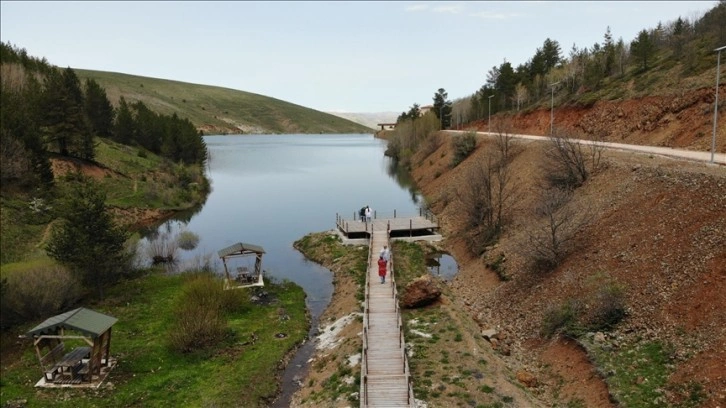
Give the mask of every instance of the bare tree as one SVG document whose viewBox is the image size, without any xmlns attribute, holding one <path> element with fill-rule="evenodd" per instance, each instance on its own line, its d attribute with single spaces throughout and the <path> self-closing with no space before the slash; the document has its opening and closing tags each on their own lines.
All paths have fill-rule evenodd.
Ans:
<svg viewBox="0 0 726 408">
<path fill-rule="evenodd" d="M 515 90 L 515 96 L 517 107 L 517 111 L 519 111 L 522 103 L 526 103 L 528 99 L 528 92 L 526 86 L 524 86 L 521 82 L 516 85 Z"/>
<path fill-rule="evenodd" d="M 500 129 L 495 139 L 494 148 L 490 150 L 467 169 L 466 177 L 469 182 L 465 189 L 456 192 L 463 216 L 465 217 L 466 227 L 469 232 L 470 250 L 476 254 L 481 254 L 487 246 L 496 241 L 501 233 L 507 221 L 510 211 L 509 204 L 513 197 L 516 190 L 511 182 L 510 165 L 516 150 L 510 134 Z"/>
<path fill-rule="evenodd" d="M 582 185 L 592 173 L 598 170 L 600 166 L 601 157 L 604 147 L 597 141 L 582 143 L 578 140 L 571 138 L 567 131 L 558 130 L 555 135 L 549 138 L 551 143 L 550 148 L 545 151 L 545 177 L 551 186 L 563 188 L 576 188 Z"/>
<path fill-rule="evenodd" d="M 549 187 L 541 190 L 541 195 L 538 201 L 539 203 L 535 210 L 538 220 L 528 231 L 528 244 L 527 249 L 536 271 L 548 271 L 553 269 L 562 262 L 566 256 L 575 249 L 577 240 L 590 220 L 591 216 L 589 211 L 576 208 L 572 199 L 573 195 L 572 190 Z"/>
<path fill-rule="evenodd" d="M 31 171 L 31 164 L 28 153 L 24 147 L 22 142 L 5 130 L 2 130 L 0 136 L 0 179 L 4 182 L 12 180 L 20 180 Z"/>
</svg>

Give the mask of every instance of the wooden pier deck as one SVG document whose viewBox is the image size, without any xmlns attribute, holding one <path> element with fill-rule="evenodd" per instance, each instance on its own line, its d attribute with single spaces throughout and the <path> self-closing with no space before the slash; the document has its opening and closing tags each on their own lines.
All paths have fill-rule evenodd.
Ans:
<svg viewBox="0 0 726 408">
<path fill-rule="evenodd" d="M 398 305 L 398 296 L 395 285 L 392 253 L 388 267 L 388 275 L 384 284 L 380 283 L 377 263 L 380 252 L 384 245 L 389 245 L 388 223 L 384 221 L 374 221 L 369 224 L 372 230 L 369 246 L 369 258 L 367 278 L 366 278 L 361 376 L 360 407 L 413 407 L 414 401 L 406 352 L 400 309 Z"/>
<path fill-rule="evenodd" d="M 393 217 L 374 217 L 371 222 L 362 221 L 354 217 L 349 219 L 345 218 L 340 215 L 336 215 L 336 226 L 341 233 L 348 237 L 364 237 L 370 239 L 374 223 L 377 228 L 387 229 L 391 236 L 405 236 L 428 235 L 436 234 L 439 228 L 438 223 L 433 214 L 421 210 L 418 215 L 398 217 L 394 211 Z"/>
</svg>

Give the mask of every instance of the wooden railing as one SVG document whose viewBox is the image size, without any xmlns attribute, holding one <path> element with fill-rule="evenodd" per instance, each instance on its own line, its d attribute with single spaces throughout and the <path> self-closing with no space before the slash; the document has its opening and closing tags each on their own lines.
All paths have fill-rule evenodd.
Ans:
<svg viewBox="0 0 726 408">
<path fill-rule="evenodd" d="M 368 406 L 368 340 L 370 308 L 370 262 L 374 259 L 373 254 L 373 246 L 369 240 L 369 248 L 368 257 L 369 263 L 366 269 L 366 280 L 364 292 L 363 335 L 362 343 L 360 395 L 361 401 L 361 406 Z M 407 385 L 407 404 L 411 406 L 414 402 L 413 388 L 408 359 L 406 352 L 404 330 L 402 315 L 400 307 L 398 303 L 398 294 L 395 277 L 394 258 L 393 253 L 390 254 L 388 266 L 389 278 L 391 285 L 391 295 L 394 301 L 398 331 L 399 345 L 401 351 L 403 364 L 401 368 L 402 372 L 405 376 Z M 390 224 L 388 225 L 386 245 L 390 248 Z"/>
</svg>

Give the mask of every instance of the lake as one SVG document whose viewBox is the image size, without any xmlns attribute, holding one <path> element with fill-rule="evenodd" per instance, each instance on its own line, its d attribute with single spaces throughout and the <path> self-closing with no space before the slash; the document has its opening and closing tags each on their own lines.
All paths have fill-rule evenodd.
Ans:
<svg viewBox="0 0 726 408">
<path fill-rule="evenodd" d="M 224 272 L 216 251 L 238 242 L 255 244 L 264 247 L 263 269 L 269 277 L 291 280 L 301 286 L 307 294 L 308 306 L 314 318 L 318 317 L 330 300 L 333 291 L 331 274 L 328 270 L 308 261 L 292 247 L 293 242 L 309 233 L 335 229 L 336 212 L 349 218 L 364 205 L 368 205 L 381 217 L 392 216 L 395 209 L 400 216 L 417 214 L 419 196 L 405 174 L 397 174 L 391 160 L 384 156 L 387 141 L 374 138 L 372 134 L 348 134 L 344 135 L 241 135 L 204 137 L 210 154 L 208 173 L 212 190 L 203 206 L 183 220 L 171 220 L 159 227 L 158 232 L 173 235 L 182 230 L 192 231 L 201 238 L 195 251 L 178 251 L 180 261 L 192 264 L 206 257 L 219 272 Z"/>
</svg>

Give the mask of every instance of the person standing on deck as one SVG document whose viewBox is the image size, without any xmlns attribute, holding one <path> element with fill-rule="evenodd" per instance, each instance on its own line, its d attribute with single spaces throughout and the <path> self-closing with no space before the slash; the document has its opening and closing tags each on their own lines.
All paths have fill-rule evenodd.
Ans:
<svg viewBox="0 0 726 408">
<path fill-rule="evenodd" d="M 381 284 L 384 284 L 387 271 L 387 262 L 383 257 L 382 255 L 379 256 L 378 265 L 379 269 L 378 273 L 380 278 L 381 278 Z"/>
<path fill-rule="evenodd" d="M 366 206 L 365 212 L 366 222 L 370 223 L 371 221 L 372 211 L 369 206 Z"/>
<path fill-rule="evenodd" d="M 390 261 L 390 251 L 387 246 L 388 245 L 384 245 L 379 255 L 385 259 L 387 263 Z"/>
</svg>

